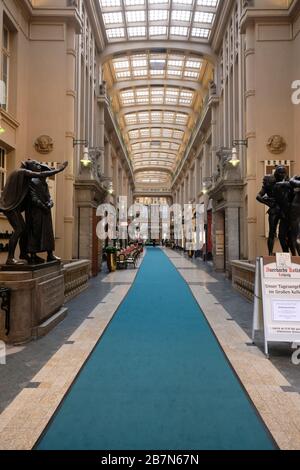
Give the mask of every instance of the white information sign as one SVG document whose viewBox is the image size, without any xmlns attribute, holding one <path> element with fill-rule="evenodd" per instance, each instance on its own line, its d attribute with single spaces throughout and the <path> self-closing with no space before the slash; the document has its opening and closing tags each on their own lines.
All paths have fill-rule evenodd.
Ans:
<svg viewBox="0 0 300 470">
<path fill-rule="evenodd" d="M 276 257 L 269 257 L 261 258 L 257 261 L 256 278 L 256 286 L 253 326 L 253 342 L 255 338 L 255 331 L 259 331 L 261 325 L 263 325 L 265 340 L 265 351 L 268 356 L 268 342 L 281 342 L 300 343 L 300 257 L 292 257 L 288 254 L 280 254 Z"/>
</svg>

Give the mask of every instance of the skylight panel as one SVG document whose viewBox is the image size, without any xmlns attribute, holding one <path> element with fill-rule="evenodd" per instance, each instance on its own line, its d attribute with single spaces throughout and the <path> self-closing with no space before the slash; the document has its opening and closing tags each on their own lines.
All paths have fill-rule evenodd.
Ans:
<svg viewBox="0 0 300 470">
<path fill-rule="evenodd" d="M 136 90 L 136 96 L 139 97 L 144 97 L 149 95 L 149 90 L 146 88 L 142 89 L 140 89 Z"/>
<path fill-rule="evenodd" d="M 203 38 L 207 39 L 209 37 L 210 31 L 209 29 L 201 28 L 192 28 L 192 31 L 191 36 L 194 37 Z"/>
<path fill-rule="evenodd" d="M 178 151 L 180 147 L 179 144 L 171 143 L 171 149 L 177 151 Z"/>
<path fill-rule="evenodd" d="M 139 113 L 138 117 L 140 122 L 149 122 L 149 113 L 145 113 L 147 112 L 143 113 Z"/>
<path fill-rule="evenodd" d="M 171 26 L 170 31 L 171 35 L 176 36 L 178 36 L 187 37 L 188 33 L 188 29 L 187 27 L 179 26 Z"/>
<path fill-rule="evenodd" d="M 202 65 L 202 61 L 200 60 L 187 60 L 186 63 L 186 67 L 189 68 L 199 69 Z"/>
<path fill-rule="evenodd" d="M 162 117 L 160 112 L 152 112 L 151 115 L 151 121 L 161 121 L 161 119 Z"/>
<path fill-rule="evenodd" d="M 134 139 L 134 140 L 139 138 L 139 131 L 137 130 L 132 130 L 134 131 L 130 131 L 129 134 L 130 139 Z"/>
<path fill-rule="evenodd" d="M 135 67 L 146 67 L 147 65 L 147 60 L 145 59 L 139 58 L 135 58 L 137 59 L 132 59 L 132 66 Z"/>
<path fill-rule="evenodd" d="M 162 142 L 161 145 L 162 148 L 165 149 L 170 149 L 170 143 L 168 142 Z"/>
<path fill-rule="evenodd" d="M 181 96 L 188 97 L 192 98 L 193 94 L 193 92 L 189 91 L 182 90 L 180 93 Z"/>
<path fill-rule="evenodd" d="M 163 70 L 165 68 L 166 64 L 166 59 L 156 58 L 151 58 L 150 61 L 150 68 L 154 70 Z"/>
<path fill-rule="evenodd" d="M 113 39 L 124 38 L 125 36 L 125 29 L 123 28 L 111 28 L 113 29 L 108 29 L 106 30 L 107 38 L 109 39 Z"/>
<path fill-rule="evenodd" d="M 135 114 L 127 114 L 126 116 L 125 114 L 125 119 L 126 123 L 131 124 L 136 122 L 137 120 L 137 115 Z"/>
<path fill-rule="evenodd" d="M 128 98 L 133 98 L 134 96 L 133 90 L 127 90 L 129 91 L 124 91 L 121 93 L 121 97 L 125 99 Z"/>
<path fill-rule="evenodd" d="M 123 80 L 129 78 L 131 76 L 130 71 L 123 71 L 121 72 L 117 72 L 116 74 L 116 78 L 119 80 Z"/>
<path fill-rule="evenodd" d="M 168 10 L 150 10 L 149 13 L 149 20 L 152 21 L 166 21 L 168 18 Z"/>
<path fill-rule="evenodd" d="M 172 138 L 172 130 L 168 129 L 163 129 L 162 132 L 163 137 L 166 138 Z"/>
<path fill-rule="evenodd" d="M 142 138 L 146 137 L 150 137 L 150 133 L 149 129 L 141 129 L 140 132 L 140 134 Z"/>
<path fill-rule="evenodd" d="M 199 79 L 199 73 L 192 71 L 186 70 L 184 73 L 184 77 L 186 78 L 197 79 L 195 80 Z"/>
<path fill-rule="evenodd" d="M 163 76 L 165 72 L 164 70 L 150 70 L 151 77 L 152 76 Z"/>
<path fill-rule="evenodd" d="M 150 5 L 153 4 L 168 4 L 169 2 L 169 0 L 148 0 L 148 2 Z"/>
<path fill-rule="evenodd" d="M 177 139 L 181 140 L 183 137 L 184 133 L 181 131 L 175 131 L 173 132 L 173 136 L 176 140 Z"/>
<path fill-rule="evenodd" d="M 124 106 L 128 106 L 136 104 L 135 103 L 134 99 L 123 99 L 122 102 Z"/>
<path fill-rule="evenodd" d="M 195 14 L 194 18 L 194 22 L 199 23 L 205 23 L 212 24 L 214 19 L 214 14 L 212 13 L 206 12 L 202 12 L 196 11 Z"/>
<path fill-rule="evenodd" d="M 197 5 L 199 6 L 216 7 L 218 3 L 218 0 L 197 0 Z"/>
<path fill-rule="evenodd" d="M 173 122 L 175 118 L 175 114 L 174 113 L 166 112 L 165 112 L 163 116 L 164 121 L 171 122 Z"/>
<path fill-rule="evenodd" d="M 178 114 L 180 113 L 176 114 L 176 121 L 177 123 L 186 124 L 188 117 L 188 116 L 184 114 Z"/>
<path fill-rule="evenodd" d="M 100 0 L 101 6 L 104 8 L 113 7 L 117 7 L 121 6 L 121 0 Z"/>
<path fill-rule="evenodd" d="M 172 13 L 172 20 L 177 21 L 189 22 L 191 18 L 191 11 L 187 10 L 173 10 Z"/>
<path fill-rule="evenodd" d="M 154 96 L 163 96 L 164 94 L 164 89 L 159 89 L 159 88 L 157 89 L 152 89 L 151 91 L 151 95 Z"/>
<path fill-rule="evenodd" d="M 121 24 L 123 23 L 123 19 L 122 12 L 111 12 L 107 13 L 104 13 L 103 16 L 104 21 L 105 25 L 116 24 Z"/>
<path fill-rule="evenodd" d="M 175 4 L 188 5 L 192 5 L 193 1 L 194 0 L 173 0 L 174 5 Z"/>
<path fill-rule="evenodd" d="M 172 60 L 168 60 L 168 66 L 173 67 L 182 67 L 184 63 L 184 61 L 182 60 L 178 60 L 170 59 Z"/>
<path fill-rule="evenodd" d="M 126 18 L 128 23 L 144 22 L 145 20 L 145 11 L 143 10 L 139 10 L 137 11 L 127 11 L 126 14 Z"/>
<path fill-rule="evenodd" d="M 177 98 L 173 98 L 167 97 L 166 100 L 166 104 L 172 105 L 176 105 L 178 103 L 178 99 Z"/>
<path fill-rule="evenodd" d="M 115 70 L 126 69 L 130 68 L 129 67 L 129 61 L 127 59 L 123 59 L 121 60 L 117 60 L 113 62 L 113 63 Z"/>
<path fill-rule="evenodd" d="M 147 104 L 149 103 L 149 98 L 147 97 L 143 98 L 141 97 L 136 99 L 136 103 L 140 105 Z"/>
<path fill-rule="evenodd" d="M 166 36 L 167 34 L 167 27 L 165 26 L 150 26 L 149 29 L 149 35 L 152 36 Z"/>
<path fill-rule="evenodd" d="M 145 0 L 124 0 L 125 7 L 126 6 L 136 6 L 143 5 L 145 4 Z"/>
<path fill-rule="evenodd" d="M 168 73 L 169 76 L 181 77 L 182 75 L 182 71 L 178 70 L 168 69 L 167 73 Z"/>
<path fill-rule="evenodd" d="M 137 77 L 147 76 L 148 72 L 147 69 L 141 69 L 137 70 L 133 70 L 133 74 L 136 78 Z"/>
<path fill-rule="evenodd" d="M 178 96 L 179 92 L 179 90 L 177 89 L 168 88 L 166 91 L 166 95 L 171 96 Z"/>
<path fill-rule="evenodd" d="M 152 97 L 151 99 L 151 103 L 154 104 L 163 104 L 164 102 L 164 101 L 163 97 Z"/>
<path fill-rule="evenodd" d="M 179 102 L 180 105 L 186 106 L 190 106 L 191 104 L 191 100 L 187 99 L 180 99 Z"/>
<path fill-rule="evenodd" d="M 128 27 L 127 30 L 129 38 L 138 37 L 144 37 L 146 34 L 146 28 L 143 26 L 138 26 L 136 27 Z"/>
</svg>

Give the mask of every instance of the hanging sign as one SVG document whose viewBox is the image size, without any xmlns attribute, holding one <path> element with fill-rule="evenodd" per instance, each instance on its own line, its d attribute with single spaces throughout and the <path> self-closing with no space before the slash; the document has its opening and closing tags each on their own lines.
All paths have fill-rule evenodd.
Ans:
<svg viewBox="0 0 300 470">
<path fill-rule="evenodd" d="M 256 331 L 263 329 L 265 338 L 265 352 L 268 356 L 268 342 L 277 342 L 300 343 L 300 257 L 292 257 L 288 254 L 279 253 L 276 257 L 265 257 L 257 260 L 256 268 L 255 296 L 253 326 L 253 342 L 254 340 Z"/>
</svg>

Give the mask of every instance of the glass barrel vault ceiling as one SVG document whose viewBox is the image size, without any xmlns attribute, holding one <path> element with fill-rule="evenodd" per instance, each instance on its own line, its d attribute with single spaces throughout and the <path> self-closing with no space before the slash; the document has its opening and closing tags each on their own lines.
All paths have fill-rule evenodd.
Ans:
<svg viewBox="0 0 300 470">
<path fill-rule="evenodd" d="M 183 155 L 200 112 L 213 72 L 211 64 L 201 56 L 187 51 L 189 41 L 194 42 L 208 43 L 215 20 L 219 0 L 99 0 L 102 16 L 101 20 L 105 33 L 107 45 L 121 43 L 123 52 L 113 56 L 104 64 L 104 76 L 116 115 L 133 164 L 136 186 L 151 186 L 170 187 L 172 174 Z M 167 46 L 170 41 L 184 41 L 185 45 L 174 50 Z M 135 40 L 140 42 L 137 51 L 132 51 L 132 44 Z M 159 44 L 159 48 L 149 47 L 152 42 Z M 131 44 L 127 52 L 125 43 Z M 141 43 L 145 46 L 141 50 Z"/>
</svg>

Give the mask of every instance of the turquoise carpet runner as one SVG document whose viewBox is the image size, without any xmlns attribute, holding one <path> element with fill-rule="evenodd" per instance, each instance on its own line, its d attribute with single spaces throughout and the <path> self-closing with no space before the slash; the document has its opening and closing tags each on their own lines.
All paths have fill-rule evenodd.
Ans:
<svg viewBox="0 0 300 470">
<path fill-rule="evenodd" d="M 72 387 L 38 445 L 37 449 L 152 450 L 203 450 L 274 449 L 274 444 L 221 350 L 189 288 L 167 257 L 160 249 L 150 247 L 132 288 Z"/>
</svg>

